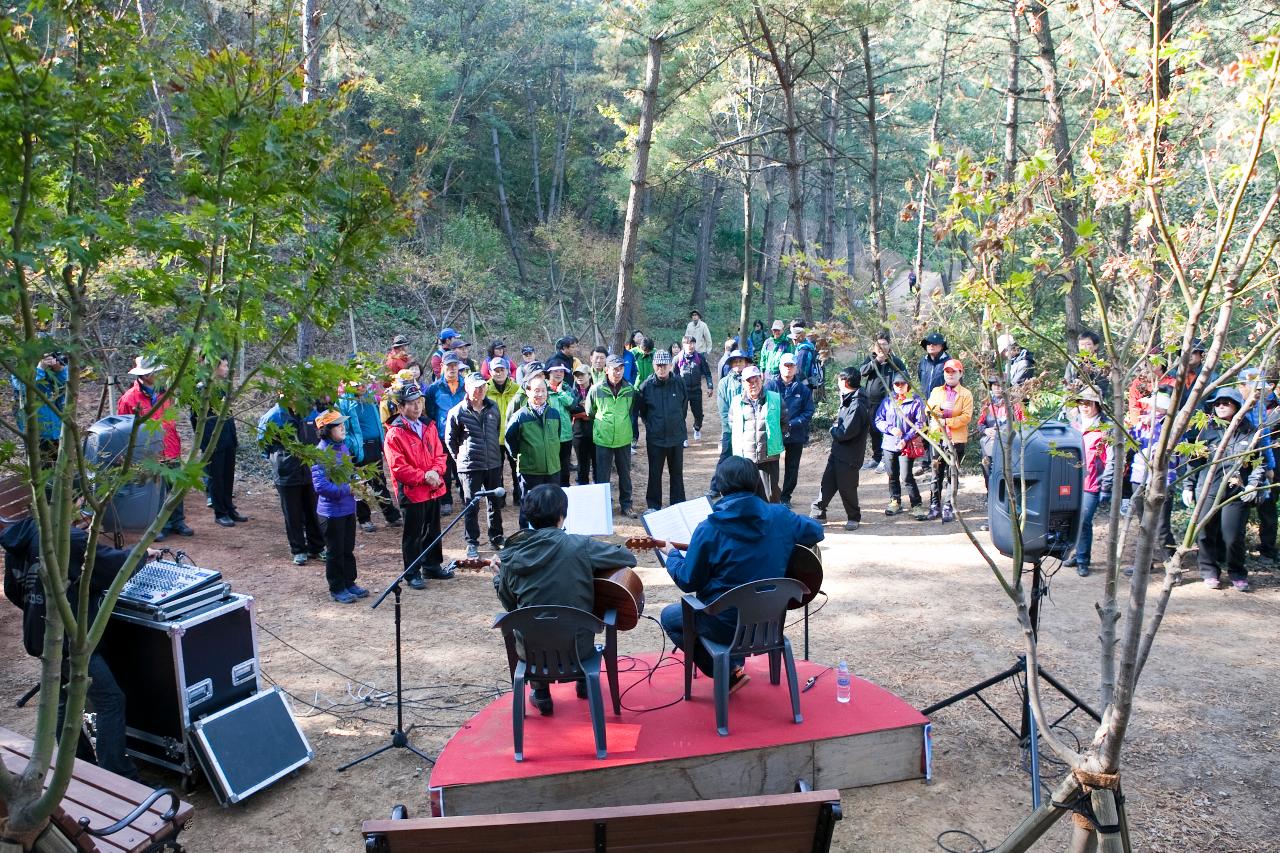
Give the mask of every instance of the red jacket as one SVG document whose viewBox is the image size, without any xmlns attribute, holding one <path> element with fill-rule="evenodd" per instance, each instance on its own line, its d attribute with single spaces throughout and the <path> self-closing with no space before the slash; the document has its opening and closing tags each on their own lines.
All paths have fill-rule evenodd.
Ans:
<svg viewBox="0 0 1280 853">
<path fill-rule="evenodd" d="M 431 422 L 421 422 L 422 434 L 421 439 L 402 417 L 397 417 L 387 430 L 384 446 L 384 456 L 394 481 L 401 487 L 404 498 L 411 503 L 422 503 L 439 497 L 445 493 L 446 454 L 439 439 L 435 424 Z M 434 469 L 440 476 L 440 485 L 436 487 L 429 486 L 425 481 L 425 472 Z"/>
<path fill-rule="evenodd" d="M 410 361 L 408 357 L 389 354 L 385 359 L 384 366 L 387 372 L 387 378 L 383 380 L 383 387 L 390 387 L 397 373 L 401 370 L 407 368 Z"/>
<path fill-rule="evenodd" d="M 164 420 L 164 415 L 172 401 L 172 396 L 166 398 L 162 406 L 151 414 L 151 420 L 162 421 L 163 448 L 161 458 L 167 460 L 178 459 L 181 455 L 181 442 L 176 426 L 176 421 L 172 419 Z M 152 394 L 145 390 L 140 380 L 135 380 L 134 385 L 119 398 L 116 414 L 137 416 L 152 409 L 154 403 Z M 158 396 L 159 390 L 154 394 Z"/>
</svg>

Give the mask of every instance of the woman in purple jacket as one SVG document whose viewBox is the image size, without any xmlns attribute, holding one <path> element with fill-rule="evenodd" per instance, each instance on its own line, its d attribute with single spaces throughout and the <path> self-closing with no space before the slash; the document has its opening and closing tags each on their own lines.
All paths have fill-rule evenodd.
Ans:
<svg viewBox="0 0 1280 853">
<path fill-rule="evenodd" d="M 345 417 L 335 410 L 326 410 L 316 418 L 315 424 L 321 439 L 318 445 L 320 451 L 331 453 L 331 459 L 312 466 L 312 481 L 317 497 L 317 513 L 326 544 L 326 577 L 332 599 L 339 603 L 350 604 L 369 595 L 368 591 L 356 584 L 357 573 L 354 552 L 356 525 L 356 503 L 350 482 L 336 483 L 331 474 L 351 458 L 345 443 Z"/>
<path fill-rule="evenodd" d="M 913 515 L 918 521 L 926 518 L 921 496 L 913 471 L 913 460 L 905 456 L 908 444 L 923 431 L 927 422 L 925 406 L 920 396 L 911 393 L 909 382 L 904 374 L 894 374 L 892 381 L 891 393 L 883 399 L 875 415 L 875 426 L 883 435 L 882 450 L 885 457 L 891 498 L 884 512 L 890 517 L 901 512 L 902 479 L 905 479 Z"/>
</svg>

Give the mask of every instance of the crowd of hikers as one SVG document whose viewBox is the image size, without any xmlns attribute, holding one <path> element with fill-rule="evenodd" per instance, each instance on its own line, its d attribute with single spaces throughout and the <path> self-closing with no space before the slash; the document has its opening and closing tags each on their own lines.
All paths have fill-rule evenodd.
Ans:
<svg viewBox="0 0 1280 853">
<path fill-rule="evenodd" d="M 885 476 L 890 494 L 883 514 L 948 524 L 957 518 L 952 499 L 973 440 L 985 482 L 1002 433 L 1027 418 L 1024 402 L 1046 385 L 1033 355 L 1009 333 L 997 339 L 997 371 L 966 387 L 964 366 L 939 330 L 922 337 L 918 356 L 897 353 L 889 330 L 881 330 L 863 354 L 838 370 L 826 341 L 803 320 L 755 322 L 748 337 L 728 337 L 717 354 L 707 322 L 694 310 L 681 340 L 663 349 L 638 329 L 625 349 L 587 348 L 566 334 L 547 353 L 493 339 L 480 356 L 455 329 L 442 329 L 430 354 L 414 355 L 405 335 L 394 338 L 378 373 L 301 407 L 282 398 L 258 420 L 257 443 L 270 464 L 294 563 L 324 558 L 330 595 L 345 604 L 369 594 L 357 584 L 354 552 L 357 529 L 373 533 L 375 510 L 388 526 L 402 528 L 402 552 L 412 588 L 452 576 L 438 541 L 442 521 L 461 501 L 467 557 L 480 556 L 482 509 L 488 546 L 503 548 L 505 505 L 540 484 L 611 483 L 619 514 L 639 516 L 631 475 L 634 455 L 644 452 L 647 464 L 644 512 L 686 500 L 683 451 L 703 441 L 707 405 L 718 409 L 720 459 L 739 455 L 757 464 L 765 498 L 791 508 L 815 412 L 830 385 L 834 392 L 827 462 L 807 514 L 822 521 L 838 494 L 850 532 L 863 523 L 858 491 L 862 471 Z M 1060 385 L 1061 416 L 1080 432 L 1083 446 L 1082 525 L 1068 562 L 1083 577 L 1092 569 L 1093 522 L 1117 496 L 1122 516 L 1141 512 L 1147 485 L 1161 476 L 1187 508 L 1197 507 L 1200 578 L 1211 588 L 1223 586 L 1223 568 L 1233 589 L 1248 591 L 1246 521 L 1256 512 L 1262 558 L 1276 558 L 1277 509 L 1275 439 L 1280 428 L 1277 375 L 1246 368 L 1205 400 L 1205 415 L 1177 445 L 1196 452 L 1174 457 L 1165 471 L 1151 471 L 1148 450 L 1159 438 L 1178 387 L 1191 388 L 1199 375 L 1205 347 L 1196 342 L 1181 374 L 1182 360 L 1153 353 L 1127 387 L 1123 447 L 1116 445 L 1109 416 L 1111 387 L 1096 333 L 1084 331 Z M 206 497 L 217 524 L 230 527 L 248 521 L 233 504 L 237 435 L 234 419 L 201 418 L 200 448 L 214 447 L 205 469 Z M 177 463 L 181 442 L 156 378 L 166 369 L 143 355 L 135 361 L 133 386 L 119 399 L 119 414 L 149 414 L 163 423 L 162 460 Z M 55 352 L 42 360 L 35 377 L 45 402 L 37 411 L 42 455 L 56 454 L 66 362 Z M 1164 504 L 1155 559 L 1159 566 L 1175 546 L 1171 499 Z M 159 536 L 192 535 L 180 503 Z M 309 444 L 323 451 L 312 465 L 296 449 Z M 224 381 L 229 365 L 223 359 L 210 381 Z M 23 384 L 12 383 L 21 421 Z M 926 477 L 927 506 L 916 474 Z"/>
</svg>

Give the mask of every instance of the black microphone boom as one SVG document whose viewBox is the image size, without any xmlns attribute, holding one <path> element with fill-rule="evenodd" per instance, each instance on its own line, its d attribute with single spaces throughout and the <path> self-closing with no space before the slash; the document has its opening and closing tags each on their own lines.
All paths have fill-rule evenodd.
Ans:
<svg viewBox="0 0 1280 853">
<path fill-rule="evenodd" d="M 479 490 L 473 493 L 474 498 L 488 497 L 501 498 L 505 496 L 505 489 L 500 486 L 492 489 L 484 490 Z"/>
</svg>

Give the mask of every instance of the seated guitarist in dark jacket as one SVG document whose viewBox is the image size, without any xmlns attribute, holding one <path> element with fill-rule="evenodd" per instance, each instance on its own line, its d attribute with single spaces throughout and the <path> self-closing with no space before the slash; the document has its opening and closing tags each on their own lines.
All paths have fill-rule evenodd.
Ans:
<svg viewBox="0 0 1280 853">
<path fill-rule="evenodd" d="M 820 522 L 797 515 L 783 505 L 768 503 L 755 493 L 760 480 L 756 464 L 742 457 L 730 457 L 718 463 L 711 488 L 722 495 L 707 518 L 695 528 L 685 555 L 668 547 L 663 548 L 667 570 L 680 590 L 694 593 L 701 602 L 710 603 L 723 593 L 743 583 L 785 576 L 794 545 L 814 545 L 825 537 Z M 697 641 L 684 637 L 680 602 L 664 607 L 659 621 L 674 645 L 688 653 L 692 644 L 695 663 L 706 676 L 713 676 L 712 659 Z M 698 613 L 697 632 L 715 642 L 731 643 L 736 625 L 736 609 L 712 617 Z M 733 660 L 731 691 L 746 683 L 742 660 Z"/>
<path fill-rule="evenodd" d="M 561 528 L 567 513 L 568 500 L 562 488 L 552 483 L 533 487 L 522 499 L 521 507 L 530 528 L 510 537 L 496 560 L 501 567 L 494 580 L 497 594 L 506 611 L 534 605 L 554 605 L 572 607 L 591 612 L 594 604 L 594 571 L 599 569 L 633 567 L 637 561 L 635 555 L 625 547 L 566 532 Z M 549 685 L 531 683 L 531 704 L 544 716 L 554 713 Z M 586 637 L 578 652 L 585 656 L 594 655 L 594 638 Z M 578 682 L 578 696 L 585 699 L 585 682 Z"/>
</svg>

